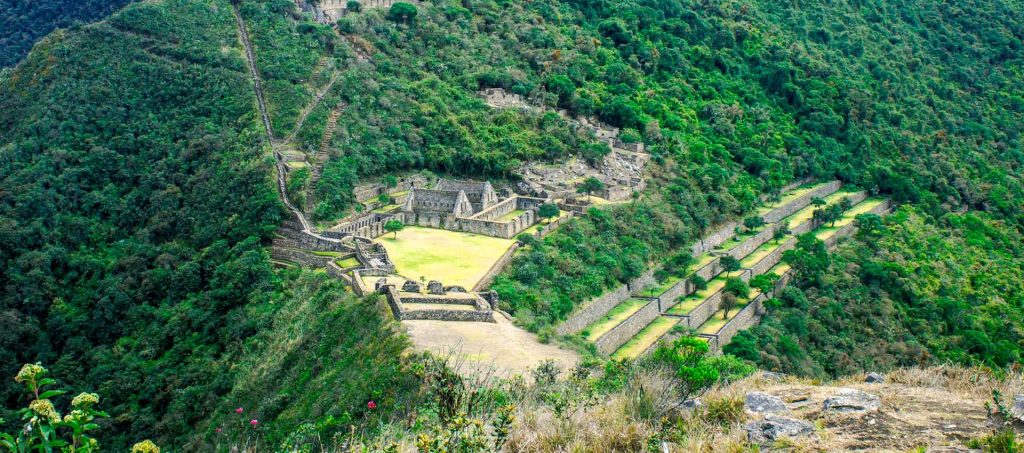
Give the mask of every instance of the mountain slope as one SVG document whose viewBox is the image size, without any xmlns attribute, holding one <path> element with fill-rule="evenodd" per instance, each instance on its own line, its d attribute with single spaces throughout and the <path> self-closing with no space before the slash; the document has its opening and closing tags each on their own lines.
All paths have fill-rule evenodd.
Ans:
<svg viewBox="0 0 1024 453">
<path fill-rule="evenodd" d="M 22 59 L 37 41 L 55 29 L 91 22 L 105 17 L 131 1 L 132 0 L 75 0 L 71 1 L 59 0 L 41 2 L 28 0 L 1 0 L 0 5 L 0 54 L 0 67 L 12 66 Z"/>
</svg>

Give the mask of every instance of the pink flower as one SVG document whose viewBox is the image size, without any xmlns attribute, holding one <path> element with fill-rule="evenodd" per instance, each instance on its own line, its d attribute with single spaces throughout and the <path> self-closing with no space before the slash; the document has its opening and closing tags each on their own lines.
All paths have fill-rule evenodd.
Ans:
<svg viewBox="0 0 1024 453">
<path fill-rule="evenodd" d="M 223 429 L 219 427 L 215 429 L 215 432 L 219 434 L 220 433 L 222 433 Z"/>
<path fill-rule="evenodd" d="M 367 407 L 371 410 L 377 409 L 376 408 L 377 406 L 375 402 L 373 401 L 369 401 L 367 405 Z"/>
<path fill-rule="evenodd" d="M 238 415 L 239 414 L 243 413 L 243 409 L 242 407 L 238 407 L 235 411 Z"/>
<path fill-rule="evenodd" d="M 258 425 L 258 423 L 259 423 L 257 419 L 254 419 L 250 420 L 250 425 L 254 427 Z"/>
</svg>

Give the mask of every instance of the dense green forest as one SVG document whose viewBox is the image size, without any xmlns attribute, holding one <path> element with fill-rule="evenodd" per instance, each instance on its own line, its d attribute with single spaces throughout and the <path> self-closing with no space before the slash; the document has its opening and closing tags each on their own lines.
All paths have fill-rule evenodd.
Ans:
<svg viewBox="0 0 1024 453">
<path fill-rule="evenodd" d="M 948 359 L 1001 367 L 1018 362 L 1021 344 L 1021 215 L 1024 108 L 1024 12 L 1018 2 L 959 0 L 949 3 L 867 0 L 800 3 L 711 1 L 437 0 L 399 17 L 379 8 L 345 16 L 334 29 L 298 12 L 291 0 L 243 1 L 237 7 L 250 28 L 276 137 L 288 136 L 319 89 L 327 92 L 296 134 L 297 147 L 317 150 L 332 109 L 341 115 L 320 185 L 304 189 L 316 197 L 315 217 L 334 220 L 352 208 L 351 186 L 369 177 L 418 168 L 460 176 L 514 179 L 519 162 L 606 151 L 552 113 L 489 110 L 474 94 L 480 88 L 502 87 L 543 105 L 621 125 L 626 141 L 644 141 L 654 156 L 650 189 L 633 203 L 588 212 L 519 255 L 493 285 L 519 324 L 546 334 L 579 303 L 664 261 L 673 260 L 708 227 L 738 217 L 797 177 L 838 178 L 909 205 L 880 228 L 839 249 L 825 273 L 783 293 L 762 326 L 740 337 L 730 351 L 764 367 L 815 376 Z M 0 376 L 15 376 L 21 363 L 42 361 L 67 387 L 100 393 L 112 418 L 104 423 L 103 443 L 118 451 L 147 436 L 166 446 L 208 448 L 238 408 L 260 414 L 268 440 L 282 441 L 292 432 L 333 435 L 353 424 L 372 430 L 420 403 L 423 369 L 403 352 L 406 342 L 375 300 L 358 300 L 321 274 L 273 271 L 265 247 L 283 216 L 230 3 L 226 0 L 162 0 L 131 5 L 103 22 L 51 34 L 18 67 L 0 74 Z M 3 379 L 0 397 L 7 409 L 24 403 L 19 385 Z M 597 386 L 623 385 L 613 364 Z M 324 66 L 340 70 L 333 86 L 322 74 Z M 726 359 L 722 369 L 744 368 Z"/>
<path fill-rule="evenodd" d="M 21 0 L 1 0 L 0 5 L 0 67 L 12 66 L 22 59 L 31 49 L 35 42 L 55 29 L 89 23 L 107 16 L 132 0 L 61 0 L 43 1 Z"/>
</svg>

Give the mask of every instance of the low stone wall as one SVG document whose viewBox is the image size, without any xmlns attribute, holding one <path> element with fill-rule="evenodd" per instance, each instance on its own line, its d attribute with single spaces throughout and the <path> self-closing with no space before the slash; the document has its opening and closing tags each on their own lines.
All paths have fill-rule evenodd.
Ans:
<svg viewBox="0 0 1024 453">
<path fill-rule="evenodd" d="M 494 278 L 506 267 L 511 260 L 514 254 L 521 246 L 517 241 L 496 261 L 482 278 L 477 283 L 472 289 L 474 291 L 480 291 L 487 287 L 492 283 Z"/>
<path fill-rule="evenodd" d="M 780 245 L 780 246 L 749 268 L 753 276 L 761 275 L 769 270 L 781 261 L 782 256 L 784 252 L 794 248 L 797 242 L 796 238 L 791 238 Z"/>
<path fill-rule="evenodd" d="M 649 302 L 636 312 L 600 337 L 594 344 L 598 351 L 603 354 L 608 355 L 615 351 L 638 333 L 660 315 L 660 301 L 656 298 L 652 298 Z"/>
<path fill-rule="evenodd" d="M 630 294 L 627 285 L 622 285 L 615 289 L 591 300 L 582 305 L 579 309 L 557 327 L 556 332 L 560 335 L 567 335 L 579 333 L 587 327 L 598 320 L 615 306 L 629 298 Z"/>
<path fill-rule="evenodd" d="M 733 337 L 741 330 L 747 329 L 758 322 L 762 311 L 763 303 L 768 297 L 764 294 L 760 294 L 749 303 L 729 320 L 719 331 L 715 336 L 716 337 L 715 348 L 711 351 L 717 351 L 722 347 L 730 342 Z"/>
<path fill-rule="evenodd" d="M 575 215 L 571 212 L 568 212 L 567 214 L 554 220 L 549 224 L 540 226 L 537 230 L 535 235 L 539 238 L 543 238 L 545 237 L 554 231 L 560 226 L 571 219 Z"/>
<path fill-rule="evenodd" d="M 692 329 L 696 329 L 714 314 L 719 308 L 723 291 L 717 291 L 711 295 L 703 302 L 692 310 L 687 316 L 683 318 L 686 327 Z"/>
<path fill-rule="evenodd" d="M 325 240 L 299 231 L 288 228 L 282 228 L 278 230 L 282 235 L 302 245 L 303 248 L 318 250 L 348 252 L 352 250 L 343 243 Z"/>
<path fill-rule="evenodd" d="M 470 217 L 473 219 L 493 221 L 516 209 L 518 204 L 517 199 L 519 197 L 511 197 L 505 199 Z"/>
<path fill-rule="evenodd" d="M 762 230 L 726 252 L 729 255 L 737 259 L 741 259 L 772 239 L 774 232 L 778 227 L 777 225 L 765 225 Z"/>
<path fill-rule="evenodd" d="M 764 214 L 761 218 L 767 223 L 775 223 L 809 205 L 812 199 L 816 197 L 821 198 L 826 196 L 836 191 L 842 186 L 841 182 L 836 180 L 823 185 L 793 200 L 786 204 Z"/>
<path fill-rule="evenodd" d="M 627 285 L 631 294 L 636 296 L 641 295 L 646 288 L 658 285 L 656 280 L 653 276 L 654 270 L 653 268 L 646 271 L 638 277 L 628 282 Z"/>
<path fill-rule="evenodd" d="M 430 320 L 453 321 L 482 322 L 495 322 L 491 309 L 465 310 L 433 309 L 425 310 L 407 310 L 402 306 L 403 299 L 394 285 L 386 285 L 384 290 L 388 303 L 396 319 L 401 320 Z M 432 303 L 453 303 L 448 301 L 440 302 L 436 298 Z M 460 304 L 465 304 L 465 299 L 458 299 Z M 479 308 L 482 301 L 474 304 Z M 424 302 L 419 298 L 413 298 L 419 302 Z"/>
<path fill-rule="evenodd" d="M 735 231 L 739 224 L 736 222 L 730 222 L 720 227 L 712 233 L 706 236 L 700 240 L 691 247 L 692 255 L 696 257 L 714 249 L 731 238 L 735 236 Z"/>
<path fill-rule="evenodd" d="M 288 261 L 300 264 L 307 267 L 318 268 L 327 266 L 330 261 L 330 257 L 324 257 L 298 250 L 273 247 L 271 249 L 271 257 L 278 260 Z"/>
</svg>

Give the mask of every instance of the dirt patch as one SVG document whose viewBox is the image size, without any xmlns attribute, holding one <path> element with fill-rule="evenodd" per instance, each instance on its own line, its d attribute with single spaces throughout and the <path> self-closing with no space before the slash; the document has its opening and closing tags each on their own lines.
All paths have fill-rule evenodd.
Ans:
<svg viewBox="0 0 1024 453">
<path fill-rule="evenodd" d="M 402 325 L 406 328 L 417 350 L 443 354 L 452 352 L 463 356 L 467 371 L 486 369 L 493 367 L 497 375 L 506 376 L 525 374 L 546 359 L 552 359 L 564 370 L 573 367 L 579 359 L 576 354 L 553 345 L 543 344 L 532 334 L 515 326 L 501 314 L 495 313 L 496 323 L 478 322 L 459 322 L 424 320 L 403 321 Z"/>
</svg>

